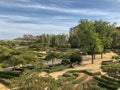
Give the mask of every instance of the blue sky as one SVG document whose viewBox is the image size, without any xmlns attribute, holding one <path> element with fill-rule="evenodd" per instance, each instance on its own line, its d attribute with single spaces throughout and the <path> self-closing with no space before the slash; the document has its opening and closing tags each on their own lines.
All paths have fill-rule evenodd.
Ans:
<svg viewBox="0 0 120 90">
<path fill-rule="evenodd" d="M 116 22 L 119 26 L 120 24 L 120 0 L 0 0 L 0 39 L 14 39 L 14 38 L 22 36 L 24 34 L 29 34 L 38 35 L 46 33 L 47 34 L 60 34 L 64 33 L 68 34 L 69 32 L 69 28 L 74 26 L 78 24 L 80 19 L 99 20 L 99 19 L 106 20 L 112 22 Z"/>
</svg>

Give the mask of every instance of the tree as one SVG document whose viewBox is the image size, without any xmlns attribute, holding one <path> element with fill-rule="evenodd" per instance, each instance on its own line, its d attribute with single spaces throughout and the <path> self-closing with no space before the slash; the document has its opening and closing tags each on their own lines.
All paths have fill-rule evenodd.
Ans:
<svg viewBox="0 0 120 90">
<path fill-rule="evenodd" d="M 116 30 L 113 34 L 113 35 L 112 38 L 113 36 L 112 48 L 120 48 L 120 31 L 118 30 Z"/>
<path fill-rule="evenodd" d="M 18 55 L 14 55 L 12 56 L 11 56 L 9 60 L 9 64 L 13 66 L 13 70 L 15 70 L 15 66 L 21 63 L 22 58 Z"/>
<path fill-rule="evenodd" d="M 116 31 L 115 23 L 111 24 L 110 22 L 100 20 L 96 20 L 92 23 L 94 24 L 96 33 L 100 34 L 99 35 L 99 39 L 100 39 L 103 46 L 103 50 L 105 53 L 105 49 L 110 48 L 112 44 L 113 40 L 113 35 L 115 30 Z M 101 52 L 101 59 L 103 57 Z"/>
<path fill-rule="evenodd" d="M 80 63 L 82 62 L 82 58 L 80 54 L 76 53 L 72 53 L 70 57 L 70 61 L 73 67 L 73 63 L 81 64 Z"/>
<path fill-rule="evenodd" d="M 72 48 L 80 48 L 80 41 L 79 37 L 75 34 L 71 34 L 73 35 L 70 35 L 69 39 L 69 43 L 70 43 Z"/>
<path fill-rule="evenodd" d="M 94 55 L 96 51 L 98 52 L 102 52 L 103 48 L 102 50 L 103 47 L 102 46 L 101 39 L 100 41 L 98 33 L 96 33 L 94 24 L 90 21 L 86 20 L 81 20 L 79 25 L 80 29 L 80 31 L 79 29 L 77 33 L 80 39 L 82 49 L 87 52 L 90 52 L 92 57 L 92 64 L 94 63 L 93 59 L 94 61 Z"/>
</svg>

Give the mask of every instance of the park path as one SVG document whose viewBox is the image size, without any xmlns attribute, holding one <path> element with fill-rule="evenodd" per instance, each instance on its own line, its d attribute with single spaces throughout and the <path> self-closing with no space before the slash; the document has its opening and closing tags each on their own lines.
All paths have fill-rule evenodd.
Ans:
<svg viewBox="0 0 120 90">
<path fill-rule="evenodd" d="M 96 72 L 101 71 L 101 62 L 104 61 L 111 60 L 112 56 L 116 55 L 116 53 L 110 52 L 105 54 L 104 53 L 103 59 L 101 59 L 101 55 L 97 54 L 99 55 L 96 55 L 96 60 L 95 58 L 94 64 L 91 64 L 91 58 L 90 58 L 87 60 L 83 60 L 83 61 L 78 67 L 66 69 L 61 71 L 53 72 L 49 74 L 51 76 L 56 79 L 58 79 L 58 76 L 62 75 L 66 72 L 70 70 L 88 70 L 92 72 Z M 90 57 L 88 54 L 87 57 Z"/>
<path fill-rule="evenodd" d="M 7 88 L 7 87 L 0 83 L 0 90 L 11 90 Z"/>
</svg>

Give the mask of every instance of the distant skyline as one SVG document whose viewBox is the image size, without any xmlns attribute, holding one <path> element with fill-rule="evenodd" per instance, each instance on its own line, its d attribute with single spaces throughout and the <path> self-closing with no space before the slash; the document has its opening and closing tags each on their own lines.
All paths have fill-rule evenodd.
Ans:
<svg viewBox="0 0 120 90">
<path fill-rule="evenodd" d="M 63 33 L 68 34 L 69 32 L 69 28 L 76 26 L 79 22 L 80 19 L 97 20 L 101 19 L 102 20 L 106 20 L 112 23 L 115 22 L 118 24 L 116 25 L 120 25 L 120 0 L 0 0 L 0 39 L 13 39 L 19 37 L 20 37 L 24 34 L 40 35 L 43 34 L 61 34 Z"/>
</svg>

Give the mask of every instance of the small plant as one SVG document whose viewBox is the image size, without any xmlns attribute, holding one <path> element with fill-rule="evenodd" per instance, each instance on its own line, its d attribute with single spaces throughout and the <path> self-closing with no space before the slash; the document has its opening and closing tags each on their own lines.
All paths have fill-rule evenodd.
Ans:
<svg viewBox="0 0 120 90">
<path fill-rule="evenodd" d="M 120 60 L 120 56 L 112 56 L 112 59 L 119 60 Z"/>
</svg>

